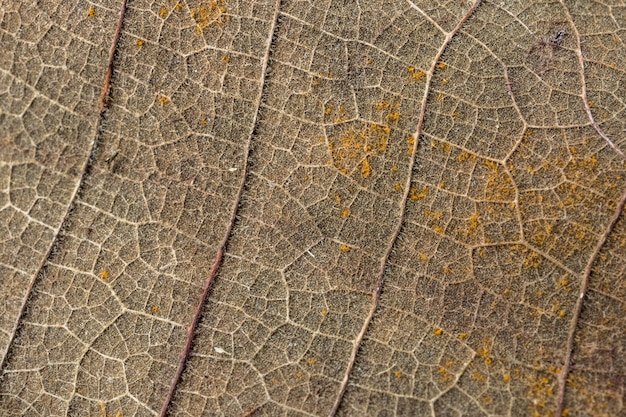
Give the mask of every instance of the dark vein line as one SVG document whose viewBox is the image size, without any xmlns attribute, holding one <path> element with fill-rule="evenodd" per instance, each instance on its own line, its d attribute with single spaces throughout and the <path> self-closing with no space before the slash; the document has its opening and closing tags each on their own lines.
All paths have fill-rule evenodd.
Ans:
<svg viewBox="0 0 626 417">
<path fill-rule="evenodd" d="M 567 377 L 570 369 L 575 339 L 575 335 L 580 317 L 593 265 L 606 241 L 613 229 L 623 211 L 626 201 L 626 190 L 625 190 L 609 223 L 594 250 L 586 266 L 583 274 L 581 280 L 579 295 L 577 299 L 575 310 L 570 326 L 567 343 L 567 348 L 563 368 L 558 376 L 559 388 L 557 399 L 557 407 L 555 413 L 555 417 L 561 417 L 564 405 L 565 390 Z"/>
<path fill-rule="evenodd" d="M 343 380 L 342 379 L 340 390 L 329 416 L 333 417 L 337 412 L 347 389 L 349 378 L 356 359 L 357 354 L 368 327 L 378 307 L 383 284 L 383 279 L 388 261 L 403 226 L 406 214 L 406 206 L 412 178 L 412 173 L 416 158 L 419 141 L 423 128 L 427 102 L 433 76 L 438 62 L 446 48 L 454 36 L 458 33 L 465 23 L 474 13 L 479 5 L 481 0 L 475 0 L 473 5 L 461 19 L 451 32 L 447 34 L 445 39 L 432 61 L 430 69 L 427 72 L 427 78 L 417 126 L 414 135 L 414 141 L 411 159 L 408 168 L 408 173 L 404 188 L 403 195 L 400 205 L 401 215 L 397 226 L 392 236 L 389 244 L 382 258 L 379 272 L 376 283 L 376 288 L 373 298 L 372 306 L 367 316 L 359 333 L 355 339 L 352 350 Z"/>
<path fill-rule="evenodd" d="M 250 147 L 252 139 L 256 132 L 263 95 L 265 88 L 265 81 L 267 77 L 271 51 L 275 40 L 279 12 L 281 5 L 281 0 L 276 0 L 274 14 L 269 32 L 268 43 L 262 65 L 262 81 L 255 105 L 255 112 L 251 130 L 244 146 L 243 170 L 238 190 L 231 211 L 231 215 L 225 232 L 206 280 L 204 287 L 191 323 L 187 329 L 187 338 L 178 366 L 176 374 L 170 385 L 167 396 L 159 413 L 159 417 L 165 417 L 188 361 L 191 355 L 195 333 L 207 300 L 220 267 L 226 247 L 236 222 L 239 207 L 248 176 Z"/>
<path fill-rule="evenodd" d="M 103 121 L 105 109 L 107 109 L 109 93 L 113 70 L 115 53 L 119 41 L 126 8 L 127 0 L 123 0 L 120 10 L 115 34 L 110 47 L 107 69 L 106 71 L 98 106 L 99 113 L 94 136 L 89 154 L 84 163 L 81 169 L 79 179 L 68 202 L 67 209 L 57 230 L 53 230 L 53 234 L 52 239 L 47 251 L 38 266 L 36 272 L 27 289 L 26 296 L 18 314 L 13 331 L 7 345 L 7 349 L 0 365 L 1 374 L 0 378 L 2 378 L 9 354 L 10 347 L 14 341 L 20 324 L 24 317 L 28 303 L 36 284 L 40 281 L 44 268 L 50 257 L 53 251 L 59 245 L 59 236 L 69 222 L 69 217 L 72 212 L 92 165 L 95 160 L 99 133 Z"/>
<path fill-rule="evenodd" d="M 583 56 L 580 35 L 574 23 L 574 21 L 568 9 L 563 0 L 559 0 L 563 8 L 574 33 L 576 42 L 576 54 L 579 62 L 581 82 L 581 95 L 585 110 L 592 126 L 596 131 L 605 141 L 621 158 L 626 160 L 626 154 L 607 136 L 594 119 L 587 95 L 585 68 L 585 62 Z"/>
<path fill-rule="evenodd" d="M 565 393 L 567 379 L 571 366 L 575 340 L 576 332 L 590 278 L 592 268 L 601 250 L 623 211 L 626 200 L 626 190 L 625 190 L 606 228 L 594 250 L 586 266 L 581 278 L 580 288 L 573 316 L 570 325 L 563 367 L 558 377 L 559 389 L 556 400 L 556 404 L 555 417 L 561 417 L 564 409 Z M 575 36 L 576 46 L 576 53 L 580 67 L 581 87 L 581 97 L 583 101 L 584 107 L 591 125 L 596 131 L 605 141 L 622 159 L 626 160 L 626 156 L 622 150 L 607 136 L 594 119 L 588 100 L 585 71 L 585 62 L 582 51 L 581 36 L 577 29 L 572 16 L 567 6 L 563 0 L 559 1 L 566 15 Z"/>
</svg>

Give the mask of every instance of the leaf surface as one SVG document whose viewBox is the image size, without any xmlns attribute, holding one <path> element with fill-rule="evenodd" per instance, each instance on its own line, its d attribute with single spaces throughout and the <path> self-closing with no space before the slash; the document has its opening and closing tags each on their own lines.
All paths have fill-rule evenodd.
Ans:
<svg viewBox="0 0 626 417">
<path fill-rule="evenodd" d="M 218 0 L 158 1 L 1 1 L 0 6 L 0 339 L 0 414 L 53 416 L 254 415 L 606 416 L 623 414 L 626 371 L 626 225 L 623 213 L 625 199 L 626 6 L 623 2 L 373 1 Z"/>
</svg>

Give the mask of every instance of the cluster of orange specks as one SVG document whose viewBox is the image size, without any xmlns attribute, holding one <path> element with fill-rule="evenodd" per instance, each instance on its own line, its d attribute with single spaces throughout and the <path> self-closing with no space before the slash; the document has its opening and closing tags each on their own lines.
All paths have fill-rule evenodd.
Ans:
<svg viewBox="0 0 626 417">
<path fill-rule="evenodd" d="M 307 361 L 308 364 L 311 365 L 311 366 L 316 364 L 317 362 L 318 361 L 314 358 L 308 358 Z"/>
<path fill-rule="evenodd" d="M 440 91 L 435 99 L 435 101 L 442 101 L 445 97 L 445 95 L 441 92 Z"/>
<path fill-rule="evenodd" d="M 414 150 L 415 141 L 415 137 L 412 135 L 407 138 L 408 147 L 407 152 L 410 155 L 412 155 Z"/>
<path fill-rule="evenodd" d="M 402 376 L 402 371 L 398 370 L 397 369 L 394 373 L 394 376 L 398 379 L 400 379 Z"/>
<path fill-rule="evenodd" d="M 368 178 L 371 174 L 371 167 L 367 159 L 364 159 L 362 163 L 361 172 L 363 178 Z"/>
<path fill-rule="evenodd" d="M 480 221 L 480 214 L 477 212 L 475 212 L 470 216 L 469 223 L 466 233 L 469 235 L 476 231 L 479 225 Z"/>
<path fill-rule="evenodd" d="M 220 25 L 228 22 L 230 17 L 226 15 L 227 9 L 225 0 L 210 0 L 208 5 L 201 5 L 197 8 L 191 10 L 190 12 L 192 17 L 196 23 L 196 32 L 200 34 L 205 28 L 214 23 Z"/>
<path fill-rule="evenodd" d="M 167 17 L 168 13 L 167 9 L 165 7 L 161 7 L 161 9 L 159 11 L 159 16 L 164 19 L 165 18 Z"/>
<path fill-rule="evenodd" d="M 439 368 L 438 372 L 440 376 L 439 381 L 440 383 L 444 383 L 452 381 L 453 377 L 452 375 L 448 373 L 448 370 L 444 367 L 439 367 Z"/>
<path fill-rule="evenodd" d="M 162 106 L 165 106 L 170 104 L 171 103 L 171 99 L 166 96 L 162 94 L 161 94 L 158 96 L 158 100 Z"/>
<path fill-rule="evenodd" d="M 412 67 L 408 67 L 408 72 L 413 80 L 418 81 L 425 77 L 425 72 L 420 70 L 416 70 L 416 68 L 411 66 Z"/>
<path fill-rule="evenodd" d="M 426 186 L 422 187 L 421 191 L 418 192 L 417 187 L 414 186 L 410 188 L 409 197 L 412 201 L 415 201 L 423 199 L 427 195 L 429 188 L 430 187 Z"/>
<path fill-rule="evenodd" d="M 341 123 L 347 121 L 348 119 L 345 106 L 341 105 L 336 108 L 333 104 L 330 103 L 325 106 L 324 112 L 326 116 L 333 116 L 332 119 L 334 123 Z"/>
<path fill-rule="evenodd" d="M 96 7 L 92 6 L 88 9 L 87 14 L 90 17 L 94 17 L 96 15 L 95 8 Z"/>
<path fill-rule="evenodd" d="M 153 314 L 157 314 L 159 310 L 159 307 L 157 305 L 153 305 L 151 308 L 152 315 Z"/>
<path fill-rule="evenodd" d="M 471 160 L 474 161 L 477 159 L 476 155 L 474 155 L 464 151 L 464 152 L 459 153 L 456 158 L 458 162 L 463 162 L 467 160 Z"/>
<path fill-rule="evenodd" d="M 459 337 L 460 340 L 465 340 L 469 336 L 468 333 L 460 333 L 458 337 Z"/>
<path fill-rule="evenodd" d="M 347 166 L 351 160 L 362 158 L 364 156 L 382 153 L 386 151 L 391 131 L 389 127 L 376 124 L 367 124 L 363 123 L 360 129 L 352 127 L 346 131 L 335 141 L 329 141 L 329 148 L 335 165 L 339 170 L 345 174 L 347 173 Z M 361 173 L 364 178 L 368 178 L 372 173 L 372 169 L 366 157 L 361 163 Z"/>
<path fill-rule="evenodd" d="M 548 377 L 542 377 L 537 379 L 529 381 L 530 385 L 528 393 L 528 396 L 531 401 L 531 415 L 538 416 L 553 414 L 552 407 L 554 402 L 552 398 L 554 395 L 553 381 L 552 383 Z"/>
<path fill-rule="evenodd" d="M 398 121 L 400 117 L 399 109 L 401 105 L 399 102 L 393 103 L 389 103 L 384 100 L 379 101 L 381 102 L 376 103 L 376 109 L 377 111 L 386 113 L 386 118 L 391 121 Z"/>
<path fill-rule="evenodd" d="M 436 64 L 435 67 L 436 68 L 440 70 L 445 70 L 447 68 L 447 64 L 443 62 L 440 62 Z"/>
<path fill-rule="evenodd" d="M 486 159 L 484 163 L 489 170 L 487 181 L 486 195 L 489 200 L 510 201 L 514 199 L 515 193 L 515 188 L 509 175 L 503 171 L 498 163 Z"/>
</svg>

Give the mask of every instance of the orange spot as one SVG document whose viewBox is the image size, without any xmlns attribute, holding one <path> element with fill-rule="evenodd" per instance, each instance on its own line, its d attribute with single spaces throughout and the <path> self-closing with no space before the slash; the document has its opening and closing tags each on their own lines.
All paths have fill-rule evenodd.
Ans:
<svg viewBox="0 0 626 417">
<path fill-rule="evenodd" d="M 162 7 L 159 12 L 159 16 L 162 18 L 168 17 L 167 16 L 167 9 L 164 7 Z"/>
<path fill-rule="evenodd" d="M 310 358 L 306 360 L 309 365 L 315 365 L 317 362 L 318 361 L 314 358 Z"/>
<path fill-rule="evenodd" d="M 418 72 L 413 72 L 411 76 L 414 80 L 418 81 L 425 77 L 425 73 L 422 71 L 416 71 Z"/>
<path fill-rule="evenodd" d="M 171 99 L 167 97 L 166 96 L 161 94 L 161 95 L 158 96 L 158 99 L 162 106 L 165 106 L 171 103 Z"/>
<path fill-rule="evenodd" d="M 510 375 L 506 374 L 502 376 L 504 377 L 503 378 L 504 382 L 509 382 L 510 380 Z"/>
<path fill-rule="evenodd" d="M 371 167 L 366 158 L 362 163 L 361 173 L 364 178 L 368 178 L 371 174 Z"/>
<path fill-rule="evenodd" d="M 104 280 L 108 279 L 109 277 L 109 272 L 106 270 L 104 270 L 100 272 L 100 277 Z"/>
<path fill-rule="evenodd" d="M 342 212 L 342 217 L 346 218 L 347 217 L 350 215 L 350 210 L 348 209 L 344 209 Z"/>
<path fill-rule="evenodd" d="M 137 39 L 136 41 L 136 45 L 141 47 L 142 46 L 144 45 L 144 40 L 140 39 Z"/>
<path fill-rule="evenodd" d="M 402 372 L 399 370 L 398 370 L 394 372 L 395 377 L 398 379 L 400 379 L 402 376 Z"/>
<path fill-rule="evenodd" d="M 459 339 L 461 340 L 465 340 L 468 336 L 468 334 L 466 333 L 463 333 L 459 334 Z"/>
<path fill-rule="evenodd" d="M 155 305 L 153 305 L 151 309 L 152 313 L 154 314 L 158 313 L 159 309 L 159 307 Z"/>
<path fill-rule="evenodd" d="M 443 330 L 439 328 L 438 328 L 434 330 L 434 335 L 439 336 L 443 334 Z"/>
<path fill-rule="evenodd" d="M 87 11 L 87 15 L 90 17 L 94 17 L 96 14 L 95 9 L 93 6 Z"/>
<path fill-rule="evenodd" d="M 320 314 L 324 316 L 326 316 L 328 313 L 328 311 L 326 310 L 322 310 Z"/>
<path fill-rule="evenodd" d="M 440 62 L 434 66 L 438 69 L 443 70 L 447 68 L 447 64 L 443 63 L 445 62 Z"/>
<path fill-rule="evenodd" d="M 350 251 L 350 247 L 344 244 L 342 244 L 340 248 L 341 251 L 344 252 L 348 252 Z"/>
</svg>

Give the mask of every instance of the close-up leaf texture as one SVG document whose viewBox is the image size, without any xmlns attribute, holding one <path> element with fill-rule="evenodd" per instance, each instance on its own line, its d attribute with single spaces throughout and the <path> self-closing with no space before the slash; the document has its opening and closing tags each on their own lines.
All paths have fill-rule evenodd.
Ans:
<svg viewBox="0 0 626 417">
<path fill-rule="evenodd" d="M 622 0 L 309 0 L 0 0 L 0 416 L 626 416 L 626 217 L 626 3 Z"/>
</svg>

